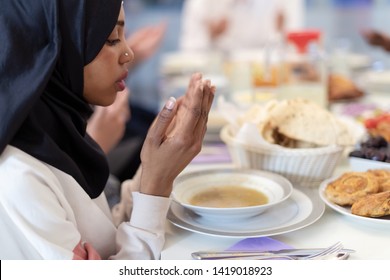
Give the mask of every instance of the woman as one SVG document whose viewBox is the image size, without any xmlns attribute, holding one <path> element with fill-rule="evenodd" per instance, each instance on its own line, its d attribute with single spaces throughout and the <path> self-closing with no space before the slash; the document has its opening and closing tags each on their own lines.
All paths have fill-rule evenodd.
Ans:
<svg viewBox="0 0 390 280">
<path fill-rule="evenodd" d="M 174 179 L 200 150 L 215 89 L 197 73 L 193 75 L 185 95 L 179 100 L 169 99 L 148 132 L 141 154 L 142 165 L 139 192 L 133 193 L 133 207 L 131 219 L 116 228 L 113 223 L 103 191 L 109 172 L 104 153 L 86 132 L 87 120 L 92 113 L 90 105 L 107 106 L 113 103 L 118 92 L 125 88 L 124 80 L 133 57 L 124 37 L 124 12 L 120 0 L 1 0 L 0 21 L 0 141 L 0 259 L 158 259 L 164 243 L 164 219 L 169 206 L 169 197 Z"/>
</svg>

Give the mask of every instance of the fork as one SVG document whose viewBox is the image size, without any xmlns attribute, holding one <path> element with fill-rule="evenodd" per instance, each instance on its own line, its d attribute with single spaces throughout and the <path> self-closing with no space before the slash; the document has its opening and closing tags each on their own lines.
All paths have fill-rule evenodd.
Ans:
<svg viewBox="0 0 390 280">
<path fill-rule="evenodd" d="M 201 258 L 204 259 L 221 259 L 236 260 L 240 259 L 243 260 L 248 259 L 246 260 L 253 259 L 261 260 L 272 259 L 278 259 L 301 260 L 310 260 L 321 259 L 325 257 L 325 256 L 334 255 L 338 253 L 343 249 L 343 244 L 342 246 L 341 242 L 337 242 L 321 251 L 307 256 L 297 256 L 278 254 L 273 254 L 275 255 L 269 254 L 263 255 L 260 253 L 259 255 L 241 256 L 240 256 L 236 254 L 233 256 L 226 255 L 218 257 L 214 256 L 215 257 L 205 258 Z"/>
<path fill-rule="evenodd" d="M 303 257 L 300 259 L 311 259 L 309 260 L 321 259 L 322 257 L 338 253 L 342 248 L 343 250 L 343 246 L 341 242 L 336 242 L 336 243 L 330 246 L 322 251 L 319 252 L 308 256 Z"/>
<path fill-rule="evenodd" d="M 306 256 L 294 256 L 280 255 L 272 256 L 272 258 L 278 258 L 294 260 L 320 260 L 325 258 L 329 256 L 334 256 L 343 249 L 343 246 L 341 242 L 336 242 L 336 243 L 330 246 L 319 252 Z M 255 258 L 258 259 L 266 259 L 266 257 L 262 258 Z"/>
</svg>

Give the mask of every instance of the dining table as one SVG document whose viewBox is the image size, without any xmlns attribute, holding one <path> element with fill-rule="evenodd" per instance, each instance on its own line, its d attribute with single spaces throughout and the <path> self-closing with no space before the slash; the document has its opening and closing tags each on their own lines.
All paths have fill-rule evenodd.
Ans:
<svg viewBox="0 0 390 280">
<path fill-rule="evenodd" d="M 350 255 L 349 260 L 390 260 L 390 219 L 385 218 L 380 220 L 367 218 L 363 219 L 337 211 L 327 205 L 320 197 L 320 186 L 304 187 L 293 185 L 296 189 L 310 197 L 312 205 L 311 211 L 317 214 L 305 223 L 298 223 L 294 226 L 278 228 L 274 231 L 270 230 L 261 231 L 248 234 L 244 231 L 240 236 L 240 232 L 230 235 L 228 231 L 220 230 L 224 227 L 220 224 L 216 230 L 208 230 L 209 228 L 213 229 L 213 223 L 202 226 L 184 223 L 170 211 L 166 223 L 166 242 L 161 254 L 162 260 L 192 260 L 191 253 L 198 251 L 208 251 L 212 250 L 221 251 L 232 248 L 241 242 L 265 239 L 271 239 L 292 248 L 314 248 L 325 247 L 340 241 L 345 248 L 356 250 Z M 217 162 L 207 161 L 193 161 L 182 173 L 206 170 L 217 168 L 235 168 L 234 163 L 228 159 Z M 367 104 L 371 102 L 378 104 L 390 104 L 390 97 L 383 93 L 371 93 L 358 100 L 362 104 Z M 333 177 L 351 170 L 349 158 L 346 153 L 340 160 L 334 171 Z M 340 111 L 340 107 L 346 103 L 336 103 L 332 109 Z M 209 143 L 205 143 L 203 148 L 207 149 Z M 213 221 L 217 224 L 224 221 Z"/>
</svg>

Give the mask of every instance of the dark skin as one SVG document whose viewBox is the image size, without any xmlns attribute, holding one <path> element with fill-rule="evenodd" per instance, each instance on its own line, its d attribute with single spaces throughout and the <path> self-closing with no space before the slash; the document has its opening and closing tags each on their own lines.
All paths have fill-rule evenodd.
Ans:
<svg viewBox="0 0 390 280">
<path fill-rule="evenodd" d="M 386 34 L 382 32 L 375 30 L 366 30 L 362 32 L 363 39 L 364 38 L 365 39 L 367 43 L 373 46 L 376 46 L 381 48 L 388 52 L 390 52 L 390 37 Z"/>
</svg>

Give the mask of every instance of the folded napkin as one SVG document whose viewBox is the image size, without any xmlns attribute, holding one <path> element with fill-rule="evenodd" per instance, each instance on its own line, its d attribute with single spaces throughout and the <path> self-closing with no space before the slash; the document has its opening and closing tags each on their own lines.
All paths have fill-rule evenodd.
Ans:
<svg viewBox="0 0 390 280">
<path fill-rule="evenodd" d="M 237 132 L 235 136 L 235 141 L 239 142 L 243 144 L 248 145 L 255 148 L 260 148 L 270 150 L 283 150 L 287 149 L 285 147 L 267 142 L 261 135 L 257 126 L 257 125 L 251 122 L 244 122 Z"/>
<path fill-rule="evenodd" d="M 230 155 L 228 149 L 225 144 L 219 143 L 216 143 L 212 144 L 208 144 L 204 146 L 199 154 L 195 157 L 191 163 L 199 164 L 202 163 L 230 163 L 231 161 Z"/>
<path fill-rule="evenodd" d="M 242 250 L 248 251 L 246 250 L 252 251 L 250 250 L 257 251 L 270 251 L 286 249 L 293 249 L 293 247 L 289 245 L 274 239 L 267 237 L 258 237 L 254 238 L 248 238 L 241 240 L 230 247 L 225 251 L 244 251 Z"/>
</svg>

